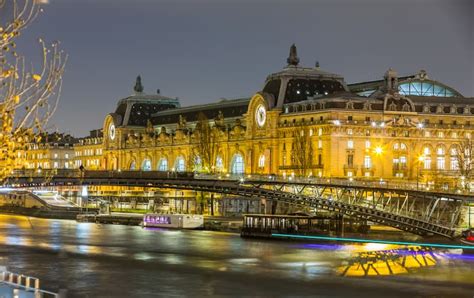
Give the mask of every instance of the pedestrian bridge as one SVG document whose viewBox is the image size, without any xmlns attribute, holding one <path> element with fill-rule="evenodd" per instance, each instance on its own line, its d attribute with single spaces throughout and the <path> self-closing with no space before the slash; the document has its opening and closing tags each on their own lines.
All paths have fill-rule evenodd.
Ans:
<svg viewBox="0 0 474 298">
<path fill-rule="evenodd" d="M 15 172 L 14 178 L 10 178 L 7 182 L 10 186 L 18 187 L 52 185 L 105 185 L 151 187 L 201 191 L 248 197 L 258 197 L 284 203 L 324 210 L 332 211 L 389 226 L 420 235 L 435 234 L 450 238 L 455 237 L 457 228 L 460 223 L 461 211 L 467 202 L 473 201 L 473 196 L 468 194 L 437 191 L 369 182 L 362 182 L 342 180 L 314 179 L 310 181 L 279 180 L 272 177 L 263 178 L 254 176 L 246 179 L 241 178 L 216 176 L 200 176 L 193 173 L 162 172 L 156 171 L 80 171 L 76 170 L 42 171 L 32 171 L 25 170 Z"/>
</svg>

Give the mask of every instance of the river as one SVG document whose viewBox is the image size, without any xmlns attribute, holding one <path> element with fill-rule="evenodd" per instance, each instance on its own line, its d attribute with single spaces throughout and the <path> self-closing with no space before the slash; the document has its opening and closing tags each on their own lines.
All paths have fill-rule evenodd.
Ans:
<svg viewBox="0 0 474 298">
<path fill-rule="evenodd" d="M 10 271 L 40 278 L 43 288 L 55 291 L 66 289 L 69 297 L 121 297 L 226 296 L 311 296 L 315 297 L 340 296 L 393 297 L 405 296 L 472 297 L 474 293 L 474 256 L 465 255 L 459 250 L 416 251 L 418 249 L 380 244 L 348 244 L 316 243 L 296 241 L 242 239 L 236 234 L 217 232 L 146 229 L 136 226 L 102 225 L 64 220 L 41 219 L 18 216 L 0 215 L 0 241 L 1 263 Z"/>
</svg>

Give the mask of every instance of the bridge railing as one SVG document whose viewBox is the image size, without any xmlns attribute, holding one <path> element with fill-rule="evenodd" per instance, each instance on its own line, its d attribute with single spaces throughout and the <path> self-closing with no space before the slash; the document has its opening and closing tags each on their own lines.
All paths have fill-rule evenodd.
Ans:
<svg viewBox="0 0 474 298">
<path fill-rule="evenodd" d="M 86 178 L 108 178 L 133 179 L 186 178 L 206 179 L 221 180 L 229 180 L 241 182 L 260 182 L 283 183 L 292 184 L 292 183 L 328 185 L 355 186 L 360 187 L 411 190 L 425 191 L 450 194 L 474 194 L 474 190 L 454 188 L 440 188 L 430 184 L 413 182 L 408 181 L 404 182 L 389 180 L 374 180 L 350 178 L 334 178 L 285 176 L 254 174 L 241 174 L 237 175 L 229 174 L 207 174 L 191 172 L 163 171 L 131 171 L 133 170 L 121 171 L 97 170 L 91 171 L 87 170 L 83 171 L 76 169 L 48 169 L 46 170 L 24 169 L 22 170 L 15 170 L 9 182 L 14 183 L 15 178 L 44 178 L 47 180 L 54 177 L 59 178 L 69 178 L 73 179 Z"/>
<path fill-rule="evenodd" d="M 385 180 L 352 179 L 342 178 L 303 177 L 291 176 L 264 175 L 258 174 L 238 175 L 224 174 L 196 174 L 194 178 L 201 179 L 209 179 L 232 180 L 240 181 L 242 183 L 248 182 L 253 183 L 264 182 L 292 184 L 308 184 L 331 185 L 337 185 L 350 187 L 353 186 L 368 188 L 378 188 L 407 190 L 422 191 L 452 194 L 474 194 L 474 190 L 470 190 L 455 188 L 436 188 L 432 185 L 424 183 L 391 181 Z"/>
</svg>

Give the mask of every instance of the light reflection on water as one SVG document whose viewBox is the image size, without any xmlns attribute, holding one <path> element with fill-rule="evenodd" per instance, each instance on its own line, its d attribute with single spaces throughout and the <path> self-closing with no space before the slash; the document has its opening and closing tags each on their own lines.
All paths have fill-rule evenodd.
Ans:
<svg viewBox="0 0 474 298">
<path fill-rule="evenodd" d="M 461 255 L 459 250 L 439 251 L 428 252 L 420 259 L 421 254 L 414 256 L 410 250 L 394 245 L 368 243 L 364 244 L 338 244 L 241 239 L 237 234 L 202 231 L 185 231 L 158 229 L 144 229 L 134 226 L 98 225 L 91 223 L 77 223 L 73 221 L 50 220 L 0 215 L 0 244 L 16 248 L 7 254 L 9 266 L 28 271 L 23 273 L 46 278 L 52 280 L 59 280 L 64 276 L 69 276 L 68 280 L 82 279 L 81 272 L 86 269 L 91 272 L 92 280 L 86 278 L 89 283 L 100 285 L 105 282 L 134 278 L 134 283 L 141 284 L 142 280 L 159 279 L 183 279 L 192 272 L 200 276 L 206 272 L 215 272 L 220 282 L 227 283 L 226 274 L 239 274 L 240 278 L 250 275 L 261 276 L 269 280 L 281 278 L 297 281 L 313 281 L 321 278 L 348 277 L 352 276 L 365 277 L 400 274 L 406 276 L 419 276 L 425 279 L 431 276 L 443 276 L 454 281 L 463 280 L 465 274 L 470 272 L 470 281 L 474 279 L 473 267 L 474 257 Z M 48 263 L 44 264 L 48 259 L 45 251 L 54 256 Z M 179 294 L 181 289 L 173 289 L 169 294 Z M 88 283 L 81 283 L 76 287 L 88 287 Z M 206 282 L 196 276 L 196 282 Z M 453 274 L 445 274 L 453 271 L 454 267 L 457 271 Z M 145 282 L 150 290 L 154 287 Z M 178 273 L 184 269 L 187 274 Z M 141 267 L 148 263 L 151 267 Z M 231 282 L 228 287 L 234 287 Z"/>
</svg>

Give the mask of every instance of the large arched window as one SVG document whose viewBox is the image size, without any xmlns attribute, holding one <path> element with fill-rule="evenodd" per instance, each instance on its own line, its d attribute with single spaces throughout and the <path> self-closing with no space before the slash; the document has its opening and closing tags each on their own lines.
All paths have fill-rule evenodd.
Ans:
<svg viewBox="0 0 474 298">
<path fill-rule="evenodd" d="M 182 156 L 178 156 L 175 161 L 175 170 L 178 172 L 184 172 L 186 170 L 185 161 L 184 157 Z"/>
<path fill-rule="evenodd" d="M 445 163 L 446 165 L 445 159 L 446 161 L 445 155 L 445 151 L 444 147 L 438 147 L 437 150 L 437 169 L 440 170 L 445 170 Z"/>
<path fill-rule="evenodd" d="M 265 156 L 266 155 L 262 154 L 259 156 L 258 163 L 258 167 L 260 168 L 264 168 L 265 166 Z"/>
<path fill-rule="evenodd" d="M 447 97 L 460 96 L 460 94 L 454 90 L 429 81 L 415 81 L 409 82 L 399 84 L 399 90 L 400 94 L 406 95 L 425 96 Z"/>
<path fill-rule="evenodd" d="M 223 160 L 221 156 L 217 156 L 216 159 L 216 170 L 218 171 L 222 171 L 224 167 L 223 162 Z"/>
<path fill-rule="evenodd" d="M 158 163 L 158 171 L 168 171 L 168 162 L 166 158 L 162 157 L 162 159 L 161 157 Z"/>
<path fill-rule="evenodd" d="M 231 166 L 231 173 L 234 174 L 243 174 L 244 172 L 244 160 L 242 155 L 238 153 L 233 156 Z"/>
<path fill-rule="evenodd" d="M 151 171 L 152 167 L 151 159 L 147 158 L 143 160 L 141 169 L 143 170 L 141 171 Z"/>
<path fill-rule="evenodd" d="M 398 150 L 402 151 L 407 150 L 407 145 L 405 143 L 401 142 L 402 143 L 396 142 L 393 146 L 393 150 L 398 151 Z"/>
<path fill-rule="evenodd" d="M 130 163 L 129 170 L 136 170 L 136 161 L 134 160 L 133 159 Z"/>
</svg>

